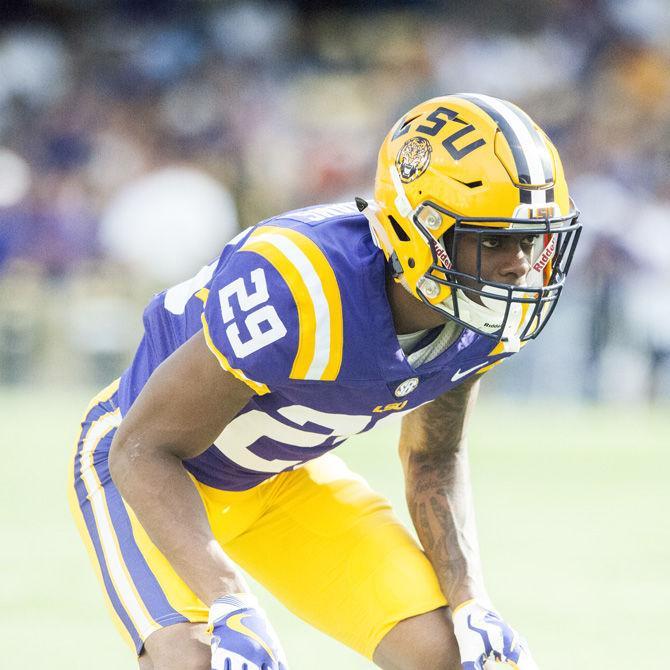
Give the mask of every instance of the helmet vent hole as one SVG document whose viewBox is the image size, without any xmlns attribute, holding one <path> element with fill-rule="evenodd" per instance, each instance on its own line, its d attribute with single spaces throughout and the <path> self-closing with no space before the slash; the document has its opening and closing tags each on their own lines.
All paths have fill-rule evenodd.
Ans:
<svg viewBox="0 0 670 670">
<path fill-rule="evenodd" d="M 402 227 L 395 219 L 393 216 L 389 215 L 388 217 L 391 224 L 393 228 L 395 233 L 400 241 L 407 242 L 411 239 Z"/>
<path fill-rule="evenodd" d="M 415 267 L 415 263 L 414 259 L 410 257 L 409 259 L 408 257 L 408 264 L 409 268 L 413 268 Z"/>
</svg>

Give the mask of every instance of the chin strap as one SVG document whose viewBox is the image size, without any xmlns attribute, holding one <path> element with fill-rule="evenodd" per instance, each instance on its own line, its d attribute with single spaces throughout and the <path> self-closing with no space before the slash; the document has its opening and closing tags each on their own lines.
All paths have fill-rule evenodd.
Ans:
<svg viewBox="0 0 670 670">
<path fill-rule="evenodd" d="M 359 197 L 355 198 L 356 205 L 359 210 L 367 219 L 373 241 L 376 246 L 384 251 L 385 255 L 390 258 L 394 251 L 387 233 L 379 220 L 380 209 L 375 200 L 367 201 Z"/>
<path fill-rule="evenodd" d="M 396 192 L 396 196 L 394 203 L 399 213 L 404 217 L 411 220 L 414 211 L 404 189 L 400 176 L 394 164 L 392 164 L 389 168 L 390 175 Z"/>
<path fill-rule="evenodd" d="M 393 277 L 397 280 L 411 293 L 411 292 L 404 278 L 404 271 L 392 246 L 390 240 L 386 231 L 379 221 L 379 213 L 381 210 L 375 201 L 368 201 L 356 196 L 355 201 L 359 210 L 366 217 L 374 244 L 383 251 L 390 264 Z"/>
</svg>

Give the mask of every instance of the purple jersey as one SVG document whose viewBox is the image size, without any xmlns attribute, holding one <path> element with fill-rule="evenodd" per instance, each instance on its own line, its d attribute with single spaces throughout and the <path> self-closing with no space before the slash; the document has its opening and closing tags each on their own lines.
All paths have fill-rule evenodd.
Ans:
<svg viewBox="0 0 670 670">
<path fill-rule="evenodd" d="M 145 334 L 132 364 L 122 377 L 119 394 L 120 410 L 125 414 L 155 367 L 202 327 L 210 349 L 223 367 L 257 392 L 212 445 L 198 457 L 185 461 L 185 467 L 201 482 L 220 489 L 241 490 L 251 488 L 274 474 L 294 468 L 331 450 L 351 435 L 364 432 L 390 417 L 405 413 L 433 399 L 509 355 L 485 337 L 466 330 L 440 355 L 415 369 L 409 363 L 398 342 L 386 290 L 386 261 L 373 242 L 366 219 L 351 202 L 303 209 L 275 217 L 241 233 L 225 247 L 219 258 L 191 279 L 155 296 L 144 313 Z"/>
</svg>

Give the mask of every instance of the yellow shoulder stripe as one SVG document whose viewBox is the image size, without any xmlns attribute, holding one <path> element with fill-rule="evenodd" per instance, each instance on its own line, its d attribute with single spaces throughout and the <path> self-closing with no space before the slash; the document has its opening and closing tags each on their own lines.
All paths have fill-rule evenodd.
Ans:
<svg viewBox="0 0 670 670">
<path fill-rule="evenodd" d="M 491 356 L 501 354 L 505 352 L 505 348 L 504 343 L 501 341 L 496 344 L 496 345 L 491 351 L 488 355 Z"/>
<path fill-rule="evenodd" d="M 506 359 L 502 358 L 486 366 L 479 369 L 475 374 L 480 375 L 488 371 L 505 360 Z"/>
<path fill-rule="evenodd" d="M 90 411 L 98 404 L 109 400 L 119 388 L 120 378 L 118 378 L 99 392 L 90 402 L 87 408 L 82 421 L 83 422 Z"/>
<path fill-rule="evenodd" d="M 333 269 L 323 252 L 312 240 L 295 230 L 271 226 L 265 226 L 255 230 L 240 250 L 257 253 L 271 263 L 287 283 L 297 307 L 299 324 L 299 344 L 289 377 L 295 379 L 336 380 L 342 362 L 343 342 L 343 321 L 340 291 Z"/>
<path fill-rule="evenodd" d="M 209 296 L 210 290 L 209 288 L 200 288 L 195 294 L 195 296 L 203 302 L 203 306 L 206 305 Z"/>
<path fill-rule="evenodd" d="M 252 240 L 244 246 L 243 250 L 256 252 L 270 262 L 278 271 L 287 283 L 297 307 L 299 320 L 299 333 L 298 348 L 290 374 L 291 378 L 304 379 L 306 375 L 316 348 L 316 315 L 314 305 L 310 297 L 308 289 L 300 273 L 278 248 L 264 240 Z"/>
<path fill-rule="evenodd" d="M 506 353 L 505 342 L 501 341 L 496 344 L 496 346 L 489 352 L 488 356 L 493 356 L 501 354 Z M 520 341 L 520 348 L 522 348 L 528 344 L 528 340 Z M 488 367 L 481 369 L 482 372 L 490 368 Z M 500 361 L 496 361 L 496 363 L 500 362 L 506 359 L 501 359 Z"/>
<path fill-rule="evenodd" d="M 238 379 L 246 384 L 259 395 L 267 394 L 271 391 L 268 386 L 262 383 L 257 382 L 249 378 L 240 370 L 232 367 L 225 356 L 215 345 L 211 337 L 208 324 L 207 324 L 204 313 L 200 315 L 203 328 L 203 333 L 208 347 L 217 358 L 222 368 L 229 372 Z"/>
</svg>

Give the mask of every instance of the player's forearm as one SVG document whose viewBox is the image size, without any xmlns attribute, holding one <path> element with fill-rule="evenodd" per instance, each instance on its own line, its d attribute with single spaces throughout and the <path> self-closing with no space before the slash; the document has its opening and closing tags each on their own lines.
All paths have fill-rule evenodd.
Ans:
<svg viewBox="0 0 670 670">
<path fill-rule="evenodd" d="M 244 581 L 213 535 L 201 500 L 180 459 L 172 454 L 142 445 L 114 439 L 110 455 L 110 469 L 114 482 L 153 541 L 188 585 L 208 605 L 221 595 L 248 590 Z"/>
<path fill-rule="evenodd" d="M 487 599 L 481 570 L 470 482 L 466 442 L 467 424 L 477 398 L 478 380 L 469 380 L 404 418 L 400 442 L 400 453 L 405 473 L 406 493 L 409 509 L 420 540 L 435 570 L 445 595 L 452 607 L 470 598 Z"/>
<path fill-rule="evenodd" d="M 451 454 L 443 455 L 430 452 L 413 455 L 406 464 L 406 493 L 409 510 L 422 546 L 435 569 L 442 589 L 449 603 L 453 607 L 473 597 L 484 602 L 488 600 L 482 574 L 470 482 L 467 450 L 463 448 Z"/>
</svg>

